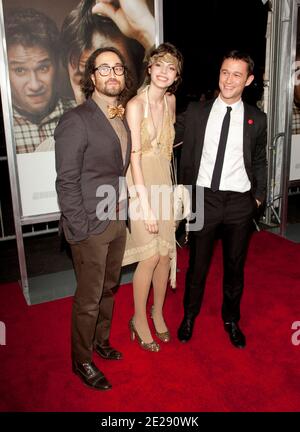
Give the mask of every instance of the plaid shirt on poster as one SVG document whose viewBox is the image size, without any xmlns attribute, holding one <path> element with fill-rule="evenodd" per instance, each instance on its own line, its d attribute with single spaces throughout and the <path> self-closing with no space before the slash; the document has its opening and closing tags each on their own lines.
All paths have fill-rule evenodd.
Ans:
<svg viewBox="0 0 300 432">
<path fill-rule="evenodd" d="M 294 103 L 293 105 L 292 122 L 292 134 L 300 134 L 300 108 L 298 108 Z"/>
<path fill-rule="evenodd" d="M 75 100 L 65 99 L 59 99 L 53 111 L 38 124 L 34 124 L 15 110 L 13 108 L 14 126 L 14 133 L 17 153 L 27 153 L 34 152 L 39 145 L 45 140 L 53 136 L 55 128 L 60 118 L 65 111 L 76 106 Z"/>
</svg>

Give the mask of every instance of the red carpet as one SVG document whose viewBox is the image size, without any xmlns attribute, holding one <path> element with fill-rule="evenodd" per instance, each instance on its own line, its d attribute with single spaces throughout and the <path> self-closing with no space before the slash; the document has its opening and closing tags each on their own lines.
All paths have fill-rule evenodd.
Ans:
<svg viewBox="0 0 300 432">
<path fill-rule="evenodd" d="M 187 411 L 300 411 L 300 371 L 299 367 L 300 347 L 292 344 L 292 323 L 300 320 L 300 246 L 266 232 L 254 234 L 250 249 L 246 269 L 241 325 L 247 337 L 247 346 L 245 350 L 238 350 L 231 346 L 227 335 L 223 329 L 220 315 L 221 297 L 221 250 L 219 244 L 215 254 L 207 284 L 203 307 L 195 325 L 194 336 L 190 343 L 183 345 L 176 338 L 176 331 L 182 317 L 182 300 L 187 259 L 187 250 L 179 250 L 178 290 L 175 294 L 169 290 L 166 301 L 165 317 L 173 336 L 171 343 L 164 345 L 159 353 L 145 352 L 129 339 L 128 322 L 132 313 L 132 289 L 130 285 L 122 286 L 117 294 L 111 341 L 113 345 L 124 352 L 124 360 L 117 362 L 104 361 L 95 357 L 95 362 L 102 369 L 113 384 L 113 390 L 103 393 L 88 389 L 71 373 L 69 332 L 72 298 L 65 299 L 28 307 L 17 284 L 0 285 L 0 320 L 6 324 L 6 346 L 0 346 L 1 371 L 0 380 L 0 411 L 94 411 L 103 412 L 134 411 L 138 412 Z"/>
</svg>

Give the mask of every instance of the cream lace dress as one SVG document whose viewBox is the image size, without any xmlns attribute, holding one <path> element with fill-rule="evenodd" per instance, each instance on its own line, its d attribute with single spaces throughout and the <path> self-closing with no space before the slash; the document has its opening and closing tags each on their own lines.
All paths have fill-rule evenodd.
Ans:
<svg viewBox="0 0 300 432">
<path fill-rule="evenodd" d="M 123 260 L 123 265 L 127 265 L 147 259 L 157 254 L 164 256 L 169 255 L 170 259 L 170 284 L 174 289 L 176 285 L 176 246 L 175 233 L 172 203 L 173 203 L 172 186 L 170 167 L 175 132 L 172 120 L 169 111 L 166 97 L 164 97 L 164 111 L 163 122 L 159 139 L 155 138 L 151 143 L 147 126 L 152 122 L 149 106 L 148 87 L 144 90 L 146 99 L 144 117 L 141 126 L 141 162 L 144 181 L 148 194 L 159 187 L 162 192 L 158 195 L 159 199 L 151 202 L 151 207 L 157 217 L 158 223 L 158 233 L 154 234 L 148 232 L 141 217 L 137 219 L 135 215 L 142 215 L 137 195 L 133 184 L 130 166 L 127 173 L 127 182 L 129 190 L 129 212 L 131 233 L 127 229 L 127 239 L 125 252 Z"/>
</svg>

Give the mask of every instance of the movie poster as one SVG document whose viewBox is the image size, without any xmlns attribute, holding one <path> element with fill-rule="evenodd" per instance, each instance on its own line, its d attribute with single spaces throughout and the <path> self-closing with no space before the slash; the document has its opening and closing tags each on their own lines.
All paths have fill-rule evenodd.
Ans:
<svg viewBox="0 0 300 432">
<path fill-rule="evenodd" d="M 290 167 L 290 181 L 300 180 L 300 15 L 298 11 L 297 24 L 297 35 L 296 48 L 295 63 L 294 86 L 294 92 L 292 114 L 292 135 L 291 144 Z"/>
<path fill-rule="evenodd" d="M 143 80 L 145 54 L 155 43 L 154 0 L 127 0 L 123 1 L 105 0 L 2 0 L 7 56 L 6 60 L 8 66 L 13 118 L 14 151 L 16 155 L 19 190 L 23 217 L 40 215 L 59 212 L 55 188 L 55 158 L 53 132 L 62 114 L 83 101 L 83 96 L 80 90 L 80 82 L 87 58 L 95 49 L 105 46 L 116 46 L 124 56 L 134 76 L 134 89 L 138 88 Z M 134 19 L 138 16 L 143 16 L 143 22 Z M 2 93 L 8 90 L 1 88 Z"/>
</svg>

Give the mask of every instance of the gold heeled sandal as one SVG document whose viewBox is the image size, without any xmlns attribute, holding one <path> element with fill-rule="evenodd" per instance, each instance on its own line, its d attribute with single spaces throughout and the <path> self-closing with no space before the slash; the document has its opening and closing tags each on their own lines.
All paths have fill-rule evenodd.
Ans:
<svg viewBox="0 0 300 432">
<path fill-rule="evenodd" d="M 137 341 L 141 348 L 148 351 L 157 352 L 160 350 L 160 345 L 154 341 L 153 341 L 149 343 L 144 342 L 139 335 L 136 329 L 132 318 L 129 322 L 129 326 L 131 339 L 133 342 L 136 336 Z"/>
<path fill-rule="evenodd" d="M 171 338 L 169 330 L 168 330 L 164 332 L 159 332 L 156 330 L 153 316 L 154 306 L 152 306 L 151 309 L 151 317 L 153 321 L 155 332 L 156 336 L 163 342 L 165 343 L 169 342 Z"/>
</svg>

